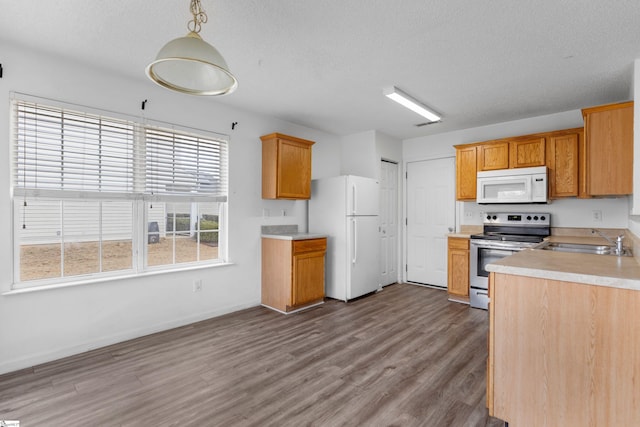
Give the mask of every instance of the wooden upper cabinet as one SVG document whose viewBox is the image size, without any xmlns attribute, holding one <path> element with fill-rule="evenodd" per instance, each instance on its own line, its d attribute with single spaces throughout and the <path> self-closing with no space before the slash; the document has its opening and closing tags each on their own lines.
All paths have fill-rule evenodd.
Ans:
<svg viewBox="0 0 640 427">
<path fill-rule="evenodd" d="M 262 144 L 262 199 L 309 199 L 311 192 L 311 180 L 312 146 L 315 142 L 277 133 L 261 136 Z"/>
<path fill-rule="evenodd" d="M 633 119 L 634 113 L 633 102 L 626 102 L 583 109 L 585 136 L 585 142 L 584 165 L 586 169 L 584 176 L 586 191 L 589 195 L 595 196 L 614 195 L 625 195 L 633 193 Z"/>
<path fill-rule="evenodd" d="M 509 169 L 509 142 L 505 141 L 500 142 L 494 142 L 487 144 L 478 145 L 477 150 L 477 171 L 485 171 L 503 169 Z"/>
<path fill-rule="evenodd" d="M 579 195 L 579 155 L 580 145 L 583 138 L 583 131 L 580 127 L 566 132 L 557 132 L 550 134 L 547 138 L 547 163 L 549 183 L 549 198 L 575 197 Z"/>
<path fill-rule="evenodd" d="M 476 198 L 477 153 L 477 146 L 472 146 L 470 147 L 456 148 L 456 199 L 460 201 L 477 199 Z"/>
<path fill-rule="evenodd" d="M 544 136 L 535 136 L 537 137 L 526 138 L 509 141 L 509 168 L 519 168 L 528 167 L 545 166 L 546 162 L 546 148 L 545 144 L 546 140 Z"/>
</svg>

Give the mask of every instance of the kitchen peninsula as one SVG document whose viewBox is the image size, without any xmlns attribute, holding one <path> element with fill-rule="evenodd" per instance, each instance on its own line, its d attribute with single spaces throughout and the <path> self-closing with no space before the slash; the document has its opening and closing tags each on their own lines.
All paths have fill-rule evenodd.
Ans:
<svg viewBox="0 0 640 427">
<path fill-rule="evenodd" d="M 637 258 L 604 255 L 565 253 L 535 249 L 528 249 L 490 265 L 490 309 L 489 355 L 487 379 L 487 403 L 490 415 L 507 421 L 510 426 L 603 425 L 640 425 L 640 382 L 638 378 L 640 374 L 640 265 Z M 582 238 L 583 242 L 599 240 L 592 238 Z M 572 240 L 566 237 L 551 237 L 555 239 Z"/>
</svg>

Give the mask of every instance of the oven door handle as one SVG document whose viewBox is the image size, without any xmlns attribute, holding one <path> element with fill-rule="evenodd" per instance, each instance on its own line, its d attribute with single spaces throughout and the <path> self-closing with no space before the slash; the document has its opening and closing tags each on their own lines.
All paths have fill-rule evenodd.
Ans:
<svg viewBox="0 0 640 427">
<path fill-rule="evenodd" d="M 520 251 L 527 248 L 524 247 L 519 247 L 507 244 L 502 245 L 493 243 L 483 243 L 477 242 L 479 243 L 471 242 L 472 245 L 482 249 L 492 249 L 512 251 Z"/>
</svg>

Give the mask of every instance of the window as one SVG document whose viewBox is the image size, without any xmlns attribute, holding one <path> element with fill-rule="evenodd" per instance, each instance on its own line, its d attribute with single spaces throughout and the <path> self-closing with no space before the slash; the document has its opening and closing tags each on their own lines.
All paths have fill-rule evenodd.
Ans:
<svg viewBox="0 0 640 427">
<path fill-rule="evenodd" d="M 14 100 L 12 107 L 13 203 L 14 207 L 14 287 L 42 286 L 64 282 L 220 263 L 226 258 L 224 230 L 227 195 L 227 139 L 222 135 L 178 130 L 169 124 L 152 125 L 126 118 L 113 118 L 25 100 Z"/>
</svg>

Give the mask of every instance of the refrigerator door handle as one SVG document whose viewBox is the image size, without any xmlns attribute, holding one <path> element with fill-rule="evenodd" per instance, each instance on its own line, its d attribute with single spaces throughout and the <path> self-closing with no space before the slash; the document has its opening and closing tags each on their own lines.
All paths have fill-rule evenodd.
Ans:
<svg viewBox="0 0 640 427">
<path fill-rule="evenodd" d="M 352 183 L 352 214 L 355 215 L 357 211 L 357 205 L 356 207 L 357 201 L 357 188 L 355 183 Z"/>
<path fill-rule="evenodd" d="M 356 264 L 357 260 L 357 240 L 358 242 L 357 236 L 357 232 L 356 219 L 352 217 L 352 241 L 353 251 L 352 264 Z"/>
</svg>

